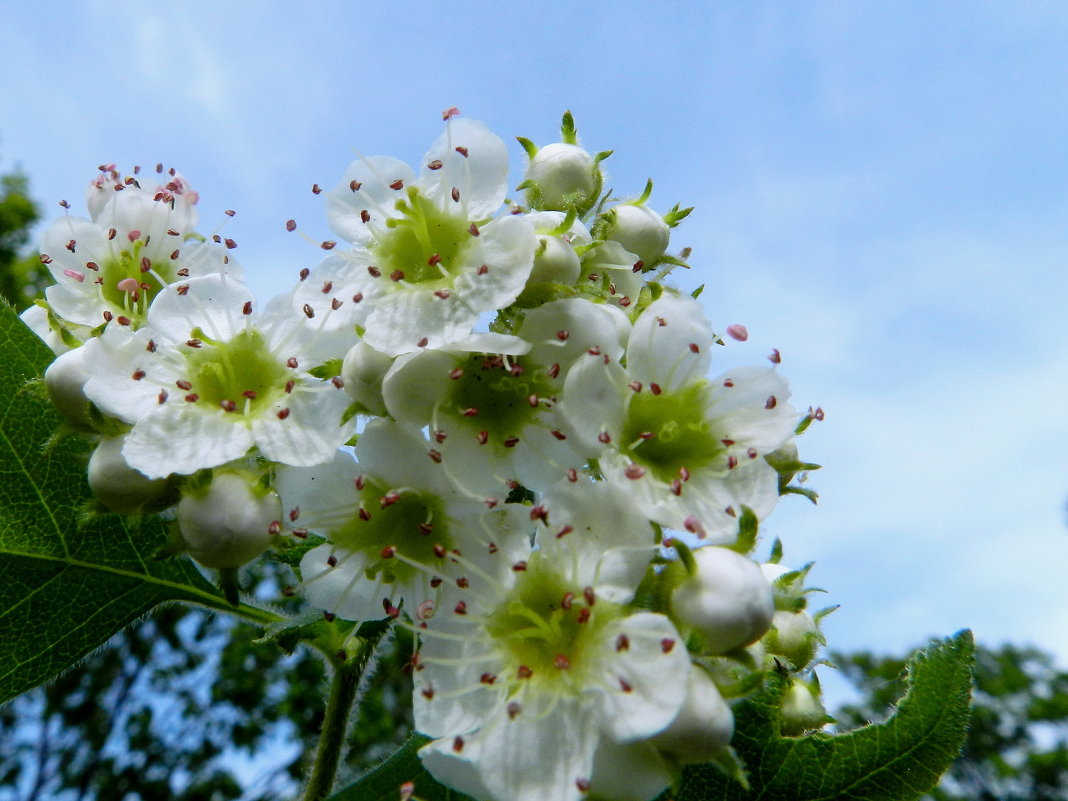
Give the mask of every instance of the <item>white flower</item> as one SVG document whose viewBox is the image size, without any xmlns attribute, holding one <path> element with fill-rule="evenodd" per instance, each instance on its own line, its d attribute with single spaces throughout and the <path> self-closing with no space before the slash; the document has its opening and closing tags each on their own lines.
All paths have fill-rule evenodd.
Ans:
<svg viewBox="0 0 1068 801">
<path fill-rule="evenodd" d="M 609 359 L 619 358 L 629 325 L 623 316 L 610 307 L 575 298 L 549 303 L 528 312 L 519 330 L 520 337 L 484 333 L 442 350 L 430 349 L 400 357 L 384 378 L 383 395 L 386 407 L 394 418 L 420 426 L 429 425 L 458 481 L 474 492 L 495 497 L 515 480 L 534 491 L 549 485 L 583 465 L 556 407 L 564 373 L 579 355 L 594 351 Z"/>
<path fill-rule="evenodd" d="M 197 218 L 189 202 L 163 189 L 146 190 L 130 184 L 121 191 L 106 190 L 107 203 L 92 203 L 93 220 L 68 216 L 55 221 L 43 234 L 40 243 L 41 258 L 57 282 L 46 290 L 47 302 L 56 315 L 72 324 L 94 327 L 113 321 L 136 328 L 144 319 L 149 304 L 164 286 L 186 278 L 221 273 L 240 278 L 240 267 L 229 257 L 227 248 L 203 241 L 191 229 Z"/>
<path fill-rule="evenodd" d="M 626 366 L 595 356 L 583 356 L 569 371 L 560 405 L 574 432 L 598 452 L 599 465 L 607 479 L 627 486 L 638 504 L 649 517 L 669 527 L 723 543 L 733 541 L 743 505 L 751 508 L 761 519 L 773 509 L 778 497 L 776 473 L 761 456 L 781 446 L 792 434 L 795 421 L 787 384 L 774 370 L 752 367 L 732 370 L 712 380 L 706 379 L 714 337 L 697 301 L 668 295 L 652 303 L 636 321 L 626 349 Z"/>
<path fill-rule="evenodd" d="M 327 461 L 350 436 L 356 422 L 341 422 L 350 400 L 338 385 L 315 378 L 306 371 L 322 363 L 334 346 L 304 315 L 293 315 L 287 298 L 281 298 L 258 317 L 253 314 L 252 295 L 242 283 L 223 276 L 208 276 L 165 288 L 150 308 L 146 324 L 136 331 L 120 326 L 111 326 L 84 346 L 91 376 L 84 393 L 105 413 L 134 424 L 122 452 L 131 466 L 152 478 L 174 473 L 187 474 L 239 458 L 255 445 L 266 458 L 289 464 L 306 465 Z"/>
<path fill-rule="evenodd" d="M 419 752 L 425 766 L 439 780 L 462 791 L 498 801 L 574 801 L 598 789 L 592 785 L 598 747 L 638 743 L 664 729 L 676 717 L 685 698 L 689 656 L 675 628 L 665 616 L 626 607 L 653 554 L 652 533 L 646 521 L 630 512 L 622 493 L 604 483 L 570 485 L 554 489 L 536 509 L 548 523 L 540 535 L 542 545 L 517 562 L 502 550 L 483 561 L 483 569 L 470 573 L 468 586 L 450 588 L 436 614 L 417 630 L 423 643 L 415 659 L 415 712 L 417 729 L 436 739 Z"/>
<path fill-rule="evenodd" d="M 493 545 L 496 532 L 532 527 L 525 509 L 512 505 L 491 508 L 456 491 L 443 467 L 441 455 L 418 431 L 381 418 L 371 422 L 360 435 L 355 446 L 356 461 L 346 453 L 337 453 L 332 462 L 318 467 L 282 467 L 276 482 L 291 524 L 326 537 L 331 542 L 308 551 L 301 563 L 303 586 L 311 604 L 351 620 L 381 619 L 386 611 L 402 607 L 414 617 L 425 603 L 436 600 L 442 580 L 457 581 L 465 576 L 464 560 Z"/>
<path fill-rule="evenodd" d="M 334 298 L 360 300 L 349 307 L 347 321 L 366 326 L 365 340 L 375 348 L 390 355 L 445 345 L 470 333 L 480 314 L 509 305 L 522 291 L 533 264 L 535 237 L 529 221 L 515 216 L 491 219 L 501 206 L 507 186 L 508 155 L 503 142 L 479 121 L 452 119 L 425 156 L 418 178 L 409 166 L 392 157 L 370 157 L 353 162 L 338 185 L 327 193 L 327 216 L 333 231 L 358 247 L 330 256 L 300 288 L 295 302 L 318 309 Z"/>
</svg>

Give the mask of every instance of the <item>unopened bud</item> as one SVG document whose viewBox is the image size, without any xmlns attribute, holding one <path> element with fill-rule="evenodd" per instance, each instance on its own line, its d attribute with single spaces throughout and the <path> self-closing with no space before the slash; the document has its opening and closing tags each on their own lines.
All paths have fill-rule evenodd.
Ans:
<svg viewBox="0 0 1068 801">
<path fill-rule="evenodd" d="M 591 209 L 599 194 L 602 182 L 601 171 L 595 158 L 578 145 L 557 142 L 540 148 L 531 159 L 523 180 L 532 184 L 527 191 L 527 201 L 532 209 L 566 211 L 573 209 L 580 215 Z"/>
<path fill-rule="evenodd" d="M 645 205 L 624 204 L 614 208 L 608 214 L 607 238 L 620 243 L 626 250 L 634 254 L 642 263 L 644 270 L 649 270 L 659 261 L 668 248 L 670 237 L 670 228 L 661 216 Z"/>
<path fill-rule="evenodd" d="M 150 479 L 140 472 L 129 466 L 121 451 L 126 438 L 122 436 L 102 439 L 91 456 L 88 466 L 88 482 L 96 498 L 112 512 L 125 515 L 138 514 L 161 498 L 167 487 L 167 479 Z"/>
<path fill-rule="evenodd" d="M 353 400 L 362 405 L 370 413 L 385 417 L 387 411 L 382 392 L 382 380 L 385 374 L 393 364 L 393 358 L 360 341 L 350 349 L 344 359 L 341 372 L 345 390 Z"/>
<path fill-rule="evenodd" d="M 273 491 L 265 491 L 258 487 L 255 476 L 225 472 L 216 474 L 205 491 L 184 495 L 178 505 L 177 516 L 182 535 L 192 557 L 206 567 L 219 569 L 239 567 L 260 554 L 271 544 L 271 524 L 282 517 L 281 501 Z"/>
<path fill-rule="evenodd" d="M 707 546 L 692 551 L 697 570 L 677 586 L 672 596 L 672 608 L 676 620 L 686 626 L 694 628 L 706 638 L 710 654 L 722 654 L 758 640 L 769 628 L 774 611 L 772 588 L 755 562 L 730 549 L 716 546 Z"/>
<path fill-rule="evenodd" d="M 85 356 L 86 352 L 85 347 L 79 347 L 59 355 L 45 371 L 44 380 L 49 395 L 57 409 L 72 426 L 81 430 L 93 431 L 89 408 L 90 403 L 84 392 L 84 386 L 89 377 Z"/>
</svg>

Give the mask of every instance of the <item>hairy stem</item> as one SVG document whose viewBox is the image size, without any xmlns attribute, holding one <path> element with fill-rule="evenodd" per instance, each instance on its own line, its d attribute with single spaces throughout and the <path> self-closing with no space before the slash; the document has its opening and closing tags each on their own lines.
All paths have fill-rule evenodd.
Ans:
<svg viewBox="0 0 1068 801">
<path fill-rule="evenodd" d="M 333 786 L 345 741 L 352 709 L 356 701 L 361 677 L 378 643 L 389 627 L 376 624 L 364 625 L 369 629 L 366 635 L 355 637 L 355 647 L 351 646 L 336 654 L 325 654 L 333 669 L 331 688 L 312 772 L 304 796 L 304 801 L 320 801 L 328 796 Z"/>
</svg>

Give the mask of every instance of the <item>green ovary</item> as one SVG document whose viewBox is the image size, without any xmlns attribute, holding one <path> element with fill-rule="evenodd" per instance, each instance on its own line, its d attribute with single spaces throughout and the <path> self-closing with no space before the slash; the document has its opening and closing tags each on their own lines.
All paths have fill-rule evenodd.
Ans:
<svg viewBox="0 0 1068 801">
<path fill-rule="evenodd" d="M 581 691 L 585 685 L 584 674 L 596 666 L 596 648 L 605 626 L 620 616 L 622 607 L 599 599 L 594 606 L 587 606 L 582 587 L 570 587 L 537 550 L 530 556 L 526 570 L 518 575 L 518 581 L 506 600 L 488 617 L 484 625 L 488 636 L 503 648 L 505 661 L 511 669 L 529 668 L 531 681 L 548 681 L 561 680 Z M 573 594 L 566 609 L 564 600 L 569 591 Z M 583 610 L 588 610 L 586 620 L 582 622 Z"/>
<path fill-rule="evenodd" d="M 707 398 L 709 386 L 705 381 L 699 381 L 689 385 L 680 392 L 656 395 L 647 390 L 632 394 L 624 426 L 622 446 L 634 461 L 648 469 L 660 480 L 670 481 L 679 476 L 680 467 L 693 471 L 710 463 L 726 449 L 707 418 Z"/>
<path fill-rule="evenodd" d="M 522 359 L 510 356 L 507 365 L 501 356 L 472 354 L 458 365 L 464 374 L 450 383 L 450 392 L 445 402 L 445 407 L 456 414 L 475 408 L 477 414 L 465 418 L 473 429 L 486 431 L 495 445 L 502 443 L 506 438 L 519 435 L 538 413 L 541 403 L 553 393 L 553 388 L 539 370 L 523 369 Z M 531 406 L 532 397 L 538 398 L 538 406 Z"/>
<path fill-rule="evenodd" d="M 283 393 L 288 376 L 286 369 L 268 349 L 260 332 L 254 329 L 246 329 L 227 342 L 215 343 L 205 342 L 200 349 L 194 351 L 187 356 L 190 372 L 186 379 L 192 384 L 192 392 L 198 396 L 199 401 L 218 406 L 227 401 L 235 403 L 237 413 L 246 410 L 253 414 L 271 403 Z"/>
<path fill-rule="evenodd" d="M 451 283 L 450 276 L 454 275 L 472 238 L 468 221 L 443 212 L 414 188 L 409 188 L 407 200 L 398 201 L 397 208 L 403 215 L 389 220 L 386 224 L 389 230 L 378 238 L 377 242 L 370 248 L 376 259 L 376 265 L 385 279 L 398 273 L 403 274 L 403 281 L 410 283 L 424 283 L 441 282 L 443 286 Z"/>
<path fill-rule="evenodd" d="M 363 491 L 364 507 L 369 514 L 367 520 L 355 515 L 341 527 L 330 532 L 330 538 L 342 548 L 363 553 L 368 557 L 366 570 L 368 579 L 382 581 L 387 584 L 430 580 L 418 569 L 395 557 L 383 558 L 383 549 L 392 546 L 400 554 L 426 565 L 435 565 L 443 560 L 434 554 L 435 545 L 451 552 L 454 543 L 441 500 L 436 495 L 411 491 L 401 491 L 394 502 L 382 507 L 381 500 L 387 494 L 388 488 L 369 481 Z"/>
</svg>

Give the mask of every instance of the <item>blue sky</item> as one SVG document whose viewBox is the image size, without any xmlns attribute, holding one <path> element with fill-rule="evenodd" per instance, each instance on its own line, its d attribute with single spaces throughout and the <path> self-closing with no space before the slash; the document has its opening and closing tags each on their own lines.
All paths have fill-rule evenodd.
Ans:
<svg viewBox="0 0 1068 801">
<path fill-rule="evenodd" d="M 685 286 L 708 285 L 702 299 L 715 326 L 745 322 L 752 337 L 729 358 L 756 363 L 777 346 L 798 407 L 822 404 L 828 418 L 803 439 L 803 455 L 827 466 L 811 478 L 822 497 L 819 508 L 788 498 L 766 525 L 767 535 L 783 537 L 788 562 L 818 561 L 812 576 L 842 608 L 824 626 L 833 647 L 900 652 L 928 637 L 971 626 L 985 642 L 1037 642 L 1068 662 L 1065 501 L 1068 496 L 1068 345 L 1065 341 L 1068 245 L 1068 17 L 1062 4 L 1037 2 L 642 3 L 558 4 L 519 2 L 261 2 L 156 4 L 93 2 L 5 4 L 0 13 L 0 169 L 22 166 L 50 218 L 65 197 L 83 214 L 82 188 L 100 163 L 174 165 L 200 190 L 202 229 L 224 224 L 223 209 L 238 210 L 224 229 L 263 300 L 320 259 L 321 251 L 283 227 L 292 216 L 315 241 L 330 236 L 312 182 L 331 187 L 358 150 L 416 161 L 440 129 L 440 111 L 454 105 L 504 136 L 553 141 L 563 109 L 573 110 L 584 142 L 592 150 L 612 149 L 609 185 L 632 196 L 653 176 L 652 207 L 664 211 L 677 202 L 697 207 L 672 242 L 694 248 Z"/>
</svg>

